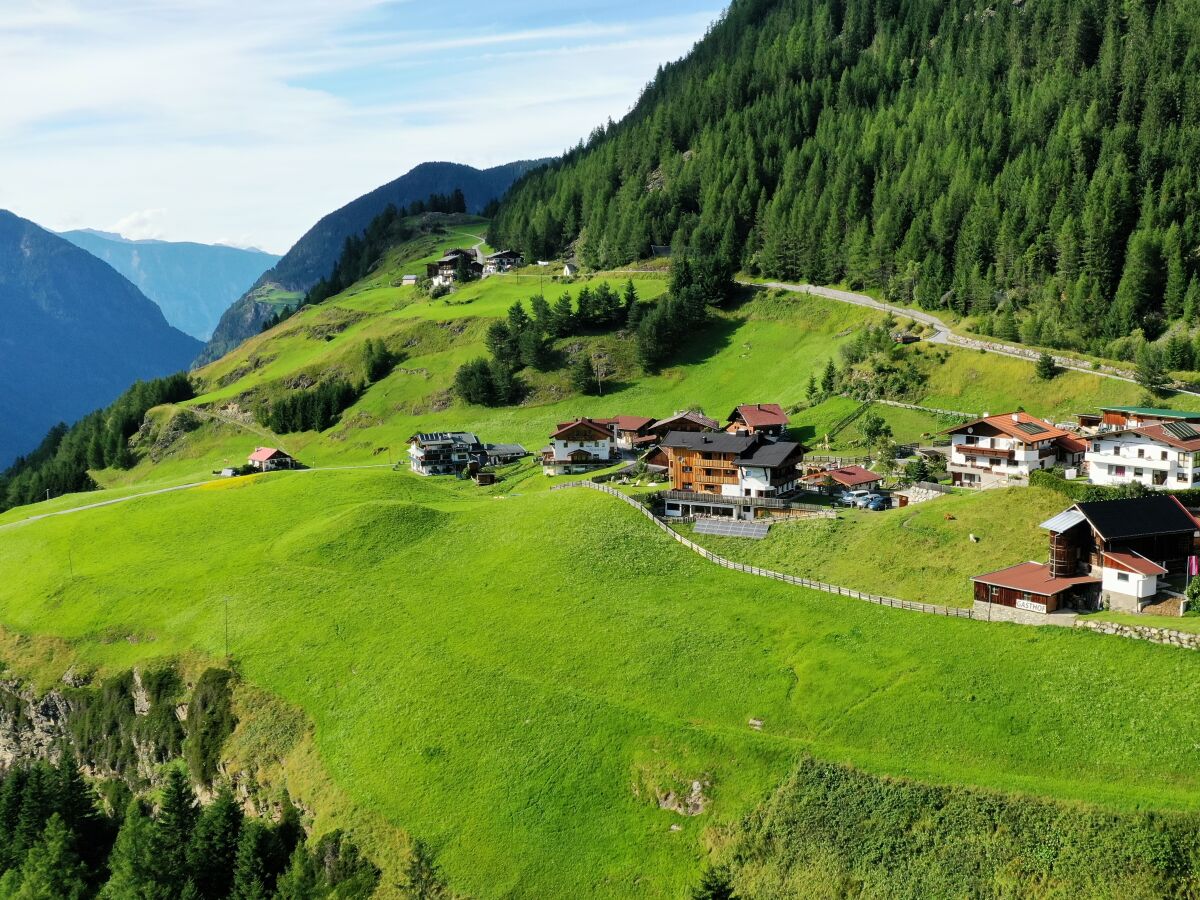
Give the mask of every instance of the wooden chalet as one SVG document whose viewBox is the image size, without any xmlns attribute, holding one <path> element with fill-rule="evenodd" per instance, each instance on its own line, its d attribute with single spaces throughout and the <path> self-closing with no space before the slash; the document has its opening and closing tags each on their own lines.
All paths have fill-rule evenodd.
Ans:
<svg viewBox="0 0 1200 900">
<path fill-rule="evenodd" d="M 1200 524 L 1174 496 L 1157 495 L 1143 498 L 1079 503 L 1041 524 L 1049 533 L 1049 563 L 1030 562 L 973 578 L 977 611 L 991 615 L 984 603 L 1031 613 L 1050 613 L 1068 608 L 1093 610 L 1099 606 L 1120 611 L 1138 612 L 1164 589 L 1164 578 L 1186 575 L 1190 558 L 1200 552 Z"/>
<path fill-rule="evenodd" d="M 550 436 L 550 444 L 540 452 L 544 475 L 580 474 L 610 465 L 619 459 L 613 426 L 590 418 L 581 418 L 571 422 L 559 424 L 557 428 Z"/>
<path fill-rule="evenodd" d="M 861 466 L 852 465 L 813 472 L 804 476 L 802 480 L 806 488 L 810 490 L 833 492 L 844 490 L 875 490 L 882 482 L 884 477 Z"/>
<path fill-rule="evenodd" d="M 774 436 L 781 436 L 789 424 L 789 418 L 779 404 L 753 404 L 739 405 L 730 413 L 725 430 L 732 433 L 763 434 Z"/>
<path fill-rule="evenodd" d="M 446 251 L 443 257 L 435 262 L 427 264 L 427 277 L 440 283 L 451 283 L 457 278 L 460 266 L 465 266 L 476 276 L 482 275 L 484 266 L 478 261 L 475 250 L 464 248 L 455 248 Z"/>
<path fill-rule="evenodd" d="M 594 420 L 609 426 L 613 429 L 618 449 L 628 451 L 646 447 L 657 440 L 654 436 L 649 434 L 649 427 L 654 424 L 654 418 L 639 416 L 621 415 L 616 417 Z"/>
<path fill-rule="evenodd" d="M 672 489 L 666 496 L 666 515 L 704 514 L 737 518 L 752 517 L 757 509 L 767 507 L 795 490 L 799 479 L 799 467 L 808 448 L 793 442 L 775 441 L 764 435 L 733 434 L 725 432 L 670 432 L 661 445 L 666 454 Z"/>
<path fill-rule="evenodd" d="M 485 257 L 483 268 L 484 274 L 492 274 L 505 272 L 522 265 L 524 261 L 523 256 L 516 251 L 504 250 L 490 254 Z"/>
</svg>

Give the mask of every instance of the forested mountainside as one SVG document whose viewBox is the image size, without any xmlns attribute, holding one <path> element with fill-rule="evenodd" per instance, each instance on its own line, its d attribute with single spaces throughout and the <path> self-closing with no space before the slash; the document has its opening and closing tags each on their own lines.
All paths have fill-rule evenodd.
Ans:
<svg viewBox="0 0 1200 900">
<path fill-rule="evenodd" d="M 89 230 L 62 232 L 62 237 L 103 260 L 127 278 L 160 307 L 171 325 L 200 340 L 208 340 L 224 311 L 250 287 L 262 273 L 276 263 L 281 257 L 258 250 L 207 244 L 153 240 L 128 240 L 119 235 Z"/>
<path fill-rule="evenodd" d="M 1172 325 L 1187 327 L 1200 315 L 1200 187 L 1195 176 L 1200 160 L 1200 23 L 1195 4 L 1072 0 L 987 3 L 980 0 L 737 0 L 688 57 L 662 69 L 628 117 L 516 185 L 495 219 L 489 240 L 541 258 L 574 250 L 587 265 L 614 266 L 646 254 L 650 244 L 687 245 L 701 229 L 716 238 L 732 262 L 771 277 L 882 288 L 893 298 L 977 316 L 980 330 L 1009 330 L 1032 342 L 1131 356 L 1132 342 L 1111 343 L 1141 329 L 1152 339 Z"/>
<path fill-rule="evenodd" d="M 451 195 L 457 190 L 462 192 L 468 213 L 477 214 L 505 193 L 517 178 L 546 161 L 517 161 L 485 170 L 455 163 L 439 162 L 423 163 L 397 179 L 361 196 L 321 219 L 223 315 L 200 359 L 201 364 L 214 361 L 260 330 L 269 317 L 279 310 L 280 304 L 269 302 L 281 292 L 290 295 L 287 300 L 292 303 L 320 279 L 330 275 L 348 238 L 359 236 L 377 215 L 390 206 L 409 207 L 434 195 Z"/>
<path fill-rule="evenodd" d="M 202 344 L 169 325 L 158 307 L 111 267 L 73 244 L 11 213 L 0 210 L 0 316 L 5 324 L 0 332 L 0 422 L 0 464 L 6 464 L 21 453 L 31 450 L 55 423 L 72 421 L 112 400 L 136 380 L 155 377 L 187 367 Z"/>
</svg>

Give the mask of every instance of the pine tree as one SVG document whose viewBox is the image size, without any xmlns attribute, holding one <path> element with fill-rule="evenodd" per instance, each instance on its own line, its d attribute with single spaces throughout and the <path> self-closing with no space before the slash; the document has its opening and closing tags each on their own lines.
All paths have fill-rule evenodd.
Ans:
<svg viewBox="0 0 1200 900">
<path fill-rule="evenodd" d="M 1059 370 L 1056 362 L 1053 356 L 1047 352 L 1042 352 L 1039 357 L 1035 368 L 1035 372 L 1038 378 L 1045 381 L 1051 380 L 1058 374 Z"/>
<path fill-rule="evenodd" d="M 837 386 L 838 375 L 836 366 L 834 361 L 831 357 L 827 362 L 821 378 L 821 391 L 823 396 L 828 397 L 833 394 Z"/>
<path fill-rule="evenodd" d="M 219 900 L 228 894 L 232 887 L 232 879 L 243 815 L 228 786 L 223 786 L 215 800 L 200 814 L 187 850 L 187 867 L 199 896 L 208 900 Z"/>
<path fill-rule="evenodd" d="M 292 853 L 288 866 L 277 882 L 275 900 L 310 900 L 318 895 L 317 888 L 318 882 L 316 868 L 310 855 L 303 846 L 297 846 Z"/>
<path fill-rule="evenodd" d="M 196 799 L 187 778 L 180 767 L 172 767 L 162 790 L 160 807 L 154 819 L 154 844 L 156 880 L 161 887 L 169 888 L 177 892 L 181 891 L 187 879 L 187 853 L 197 818 Z"/>
<path fill-rule="evenodd" d="M 731 883 L 730 872 L 724 867 L 713 867 L 706 870 L 698 887 L 694 889 L 691 895 L 692 900 L 736 900 Z"/>
<path fill-rule="evenodd" d="M 269 894 L 267 863 L 270 852 L 271 835 L 259 821 L 251 819 L 246 821 L 241 831 L 236 854 L 231 900 L 266 900 Z"/>
<path fill-rule="evenodd" d="M 110 877 L 101 893 L 102 900 L 154 900 L 157 896 L 155 885 L 155 830 L 153 821 L 146 816 L 142 808 L 141 801 L 135 798 L 129 803 L 109 861 Z"/>
<path fill-rule="evenodd" d="M 576 356 L 571 368 L 570 379 L 572 388 L 580 393 L 589 394 L 595 393 L 597 389 L 596 374 L 589 354 L 586 350 L 582 350 Z"/>
<path fill-rule="evenodd" d="M 22 881 L 15 895 L 15 900 L 77 900 L 87 895 L 86 870 L 72 848 L 77 840 L 66 826 L 61 815 L 54 813 L 48 821 L 40 842 L 31 848 L 21 869 Z"/>
</svg>

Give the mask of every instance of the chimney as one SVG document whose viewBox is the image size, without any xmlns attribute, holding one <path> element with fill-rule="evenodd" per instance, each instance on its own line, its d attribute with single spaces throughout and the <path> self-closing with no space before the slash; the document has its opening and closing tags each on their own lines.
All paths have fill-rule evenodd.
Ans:
<svg viewBox="0 0 1200 900">
<path fill-rule="evenodd" d="M 1015 424 L 1020 422 L 1020 418 L 1019 413 L 1014 412 L 1012 415 L 1012 420 Z"/>
</svg>

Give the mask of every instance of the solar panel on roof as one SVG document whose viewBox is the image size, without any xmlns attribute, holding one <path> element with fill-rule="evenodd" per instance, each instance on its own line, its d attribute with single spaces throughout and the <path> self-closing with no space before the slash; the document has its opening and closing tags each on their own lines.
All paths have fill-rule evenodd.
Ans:
<svg viewBox="0 0 1200 900">
<path fill-rule="evenodd" d="M 1043 426 L 1033 422 L 1024 422 L 1016 424 L 1016 427 L 1020 430 L 1031 435 L 1043 433 L 1048 430 Z"/>
<path fill-rule="evenodd" d="M 1163 430 L 1174 437 L 1183 440 L 1190 440 L 1200 437 L 1200 433 L 1198 433 L 1192 425 L 1186 422 L 1177 421 L 1175 422 L 1168 422 L 1163 424 Z"/>
<path fill-rule="evenodd" d="M 699 519 L 695 525 L 695 533 L 717 536 L 746 538 L 760 540 L 766 537 L 770 527 L 769 523 L 754 522 L 720 519 Z"/>
</svg>

